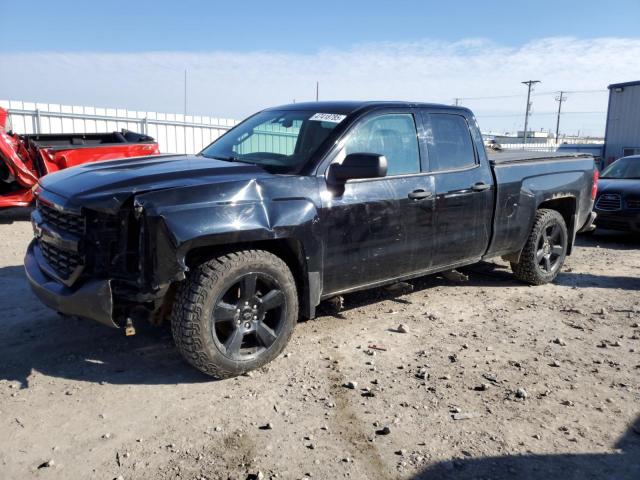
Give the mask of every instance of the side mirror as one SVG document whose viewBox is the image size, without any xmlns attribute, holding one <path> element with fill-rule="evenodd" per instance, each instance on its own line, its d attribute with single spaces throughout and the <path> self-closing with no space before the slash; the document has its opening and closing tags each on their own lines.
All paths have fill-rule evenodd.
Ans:
<svg viewBox="0 0 640 480">
<path fill-rule="evenodd" d="M 331 165 L 329 171 L 329 180 L 336 183 L 343 183 L 350 179 L 356 179 L 377 178 L 386 176 L 387 172 L 387 158 L 383 155 L 368 153 L 353 153 L 346 156 L 342 163 L 336 163 Z"/>
</svg>

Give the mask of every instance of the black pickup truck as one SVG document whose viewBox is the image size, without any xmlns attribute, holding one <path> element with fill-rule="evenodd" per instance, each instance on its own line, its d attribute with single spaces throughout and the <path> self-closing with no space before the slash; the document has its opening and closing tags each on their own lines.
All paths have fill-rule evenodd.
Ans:
<svg viewBox="0 0 640 480">
<path fill-rule="evenodd" d="M 593 201 L 597 189 L 593 157 L 571 154 L 499 153 L 488 159 L 474 115 L 468 109 L 441 105 L 395 102 L 318 102 L 270 108 L 253 115 L 194 156 L 162 155 L 141 160 L 111 161 L 87 164 L 41 178 L 32 219 L 35 235 L 24 260 L 26 272 L 34 292 L 45 304 L 64 314 L 88 318 L 134 333 L 136 322 L 170 320 L 177 347 L 192 365 L 217 378 L 236 375 L 261 366 L 276 357 L 285 347 L 299 317 L 312 318 L 319 302 L 342 294 L 454 268 L 498 256 L 510 261 L 516 277 L 532 285 L 552 282 L 572 248 L 576 232 L 591 227 Z"/>
</svg>

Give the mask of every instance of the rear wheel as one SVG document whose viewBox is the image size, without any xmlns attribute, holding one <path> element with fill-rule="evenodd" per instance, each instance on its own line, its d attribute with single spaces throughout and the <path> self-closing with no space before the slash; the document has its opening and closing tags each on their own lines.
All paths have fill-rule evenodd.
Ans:
<svg viewBox="0 0 640 480">
<path fill-rule="evenodd" d="M 298 302 L 295 281 L 287 265 L 278 257 L 269 252 L 257 250 L 248 250 L 228 254 L 200 264 L 191 270 L 185 282 L 181 285 L 172 313 L 172 333 L 177 347 L 187 361 L 205 373 L 217 378 L 225 378 L 238 375 L 266 364 L 277 356 L 288 343 L 298 317 Z"/>
<path fill-rule="evenodd" d="M 511 267 L 516 277 L 524 282 L 535 285 L 539 285 L 551 282 L 557 277 L 566 257 L 568 241 L 567 227 L 561 214 L 554 210 L 542 209 L 537 211 L 533 228 L 521 254 L 519 264 L 511 263 Z"/>
</svg>

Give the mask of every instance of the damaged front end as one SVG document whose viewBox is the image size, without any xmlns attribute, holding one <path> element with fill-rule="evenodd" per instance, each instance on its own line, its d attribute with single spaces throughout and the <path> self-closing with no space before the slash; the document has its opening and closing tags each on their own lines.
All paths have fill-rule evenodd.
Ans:
<svg viewBox="0 0 640 480">
<path fill-rule="evenodd" d="M 131 334 L 133 321 L 145 318 L 158 323 L 169 313 L 161 308 L 168 297 L 169 284 L 157 285 L 150 273 L 154 261 L 149 255 L 157 248 L 149 244 L 145 231 L 145 219 L 140 209 L 136 210 L 133 196 L 115 213 L 106 213 L 83 208 L 75 209 L 49 192 L 40 191 L 32 217 L 34 239 L 29 246 L 25 260 L 25 270 L 33 290 L 46 305 L 63 314 L 92 319 L 109 326 L 119 328 L 125 327 Z"/>
<path fill-rule="evenodd" d="M 299 275 L 304 316 L 312 316 L 321 294 L 320 239 L 316 230 L 318 214 L 313 200 L 292 193 L 291 178 L 284 176 L 274 176 L 254 165 L 198 157 L 157 156 L 135 162 L 125 161 L 104 162 L 71 169 L 45 177 L 36 191 L 36 207 L 32 214 L 35 236 L 25 259 L 25 266 L 34 291 L 46 304 L 62 313 L 96 320 L 132 333 L 137 322 L 147 320 L 155 324 L 161 323 L 170 315 L 177 288 L 191 265 L 229 246 L 270 249 L 288 260 Z M 317 178 L 299 177 L 294 186 L 302 192 L 317 192 Z M 94 302 L 84 300 L 93 296 Z"/>
</svg>

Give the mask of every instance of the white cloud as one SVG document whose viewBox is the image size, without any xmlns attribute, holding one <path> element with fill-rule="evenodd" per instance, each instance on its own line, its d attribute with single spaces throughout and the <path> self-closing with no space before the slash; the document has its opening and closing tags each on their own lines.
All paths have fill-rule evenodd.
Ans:
<svg viewBox="0 0 640 480">
<path fill-rule="evenodd" d="M 312 54 L 293 54 L 275 51 L 238 52 L 54 53 L 1 54 L 0 98 L 82 105 L 113 106 L 152 111 L 181 112 L 183 108 L 183 72 L 186 67 L 189 77 L 189 113 L 239 118 L 266 106 L 314 99 L 316 79 L 320 82 L 320 99 L 395 99 L 452 103 L 454 97 L 469 97 L 525 94 L 522 80 L 535 79 L 544 81 L 537 88 L 538 92 L 565 90 L 604 90 L 609 83 L 640 79 L 640 39 L 610 38 L 583 40 L 572 38 L 545 38 L 515 48 L 480 39 L 468 39 L 452 43 L 428 41 L 362 44 L 345 50 L 325 49 Z M 525 101 L 523 97 L 462 102 L 476 111 L 483 129 L 521 129 Z M 607 100 L 606 93 L 568 94 L 567 111 L 605 112 Z M 564 130 L 603 133 L 604 113 L 591 113 L 586 115 L 568 114 L 563 118 Z M 553 95 L 534 96 L 532 128 L 555 128 L 555 117 L 543 113 L 555 111 L 556 105 Z"/>
</svg>

